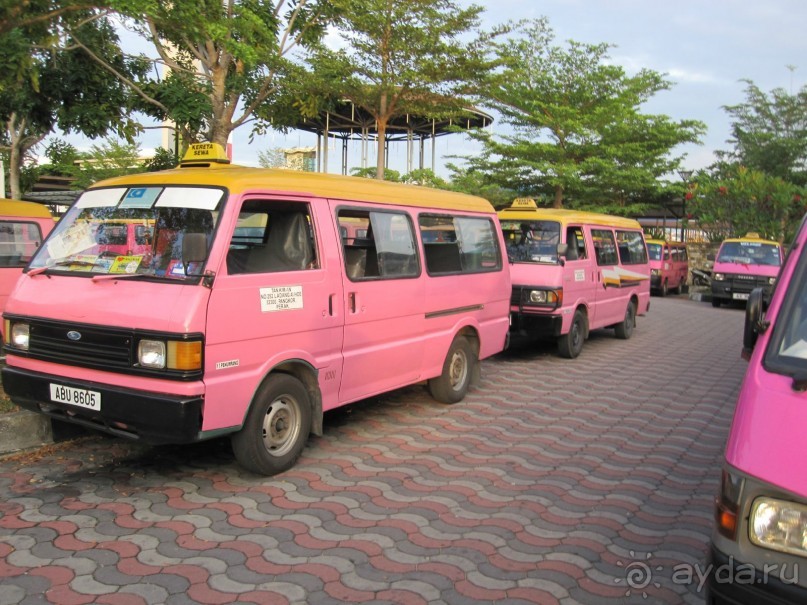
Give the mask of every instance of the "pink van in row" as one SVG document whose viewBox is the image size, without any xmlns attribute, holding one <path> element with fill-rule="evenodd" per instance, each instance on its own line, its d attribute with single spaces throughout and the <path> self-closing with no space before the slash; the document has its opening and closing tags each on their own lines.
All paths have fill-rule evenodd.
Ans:
<svg viewBox="0 0 807 605">
<path fill-rule="evenodd" d="M 423 380 L 436 400 L 451 403 L 461 400 L 479 371 L 478 361 L 504 349 L 508 338 L 510 278 L 493 207 L 482 198 L 361 178 L 237 167 L 228 163 L 221 147 L 208 144 L 193 147 L 179 169 L 102 181 L 83 193 L 59 222 L 23 274 L 4 311 L 6 364 L 2 377 L 5 390 L 16 404 L 58 419 L 149 443 L 186 443 L 228 435 L 238 462 L 257 473 L 272 474 L 293 466 L 311 433 L 322 434 L 324 411 Z M 130 240 L 127 225 L 141 227 L 142 241 Z"/>
<path fill-rule="evenodd" d="M 743 354 L 749 361 L 738 399 L 727 445 L 720 489 L 716 502 L 716 521 L 710 551 L 711 563 L 707 602 L 712 605 L 731 604 L 807 604 L 807 387 L 807 225 L 806 220 L 799 231 L 770 294 L 770 286 L 753 290 L 747 301 Z"/>
</svg>

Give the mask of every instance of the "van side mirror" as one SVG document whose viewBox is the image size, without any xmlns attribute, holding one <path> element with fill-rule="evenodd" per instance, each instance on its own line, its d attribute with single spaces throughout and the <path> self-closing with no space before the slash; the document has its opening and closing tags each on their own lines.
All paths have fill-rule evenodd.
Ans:
<svg viewBox="0 0 807 605">
<path fill-rule="evenodd" d="M 764 319 L 764 315 L 767 308 L 766 288 L 756 288 L 750 294 L 747 302 L 745 320 L 743 335 L 743 345 L 742 358 L 749 360 L 759 335 L 767 329 L 768 325 Z"/>
<path fill-rule="evenodd" d="M 558 257 L 565 257 L 567 256 L 569 247 L 567 243 L 558 243 L 557 246 L 557 253 Z"/>
<path fill-rule="evenodd" d="M 191 263 L 200 263 L 205 261 L 207 257 L 207 236 L 203 233 L 185 233 L 182 242 L 182 262 L 186 267 Z"/>
</svg>

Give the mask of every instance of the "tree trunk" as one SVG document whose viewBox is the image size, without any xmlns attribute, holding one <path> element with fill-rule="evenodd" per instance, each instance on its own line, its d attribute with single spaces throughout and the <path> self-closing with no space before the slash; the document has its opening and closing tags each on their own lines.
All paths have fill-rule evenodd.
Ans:
<svg viewBox="0 0 807 605">
<path fill-rule="evenodd" d="M 25 118 L 19 119 L 17 114 L 13 112 L 6 124 L 10 144 L 9 151 L 9 183 L 10 199 L 22 199 L 22 194 L 20 181 L 22 165 L 27 152 L 44 139 L 47 133 L 43 134 L 32 134 L 27 132 L 28 125 Z M 6 192 L 2 192 L 3 197 Z"/>
<path fill-rule="evenodd" d="M 557 185 L 555 188 L 555 194 L 552 207 L 558 209 L 563 207 L 563 194 L 564 190 L 562 185 Z"/>
<path fill-rule="evenodd" d="M 387 120 L 385 118 L 377 120 L 377 133 L 378 141 L 377 162 L 376 179 L 383 180 L 385 173 L 385 166 L 386 160 L 385 155 L 386 151 L 385 147 Z"/>
</svg>

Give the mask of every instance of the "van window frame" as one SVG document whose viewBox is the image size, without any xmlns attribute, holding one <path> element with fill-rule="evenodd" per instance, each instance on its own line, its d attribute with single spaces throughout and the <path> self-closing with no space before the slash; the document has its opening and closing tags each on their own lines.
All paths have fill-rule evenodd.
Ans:
<svg viewBox="0 0 807 605">
<path fill-rule="evenodd" d="M 458 236 L 455 242 L 448 242 L 448 244 L 455 243 L 457 248 L 459 268 L 455 270 L 436 271 L 433 267 L 429 267 L 429 257 L 424 257 L 423 264 L 428 275 L 436 278 L 448 276 L 469 275 L 498 272 L 503 270 L 503 251 L 500 240 L 499 234 L 501 230 L 499 221 L 495 217 L 487 216 L 456 214 L 426 210 L 418 213 L 417 228 L 420 239 L 423 245 L 424 254 L 428 254 L 425 246 L 434 244 L 423 239 L 424 227 L 421 220 L 428 218 L 450 219 L 452 223 L 456 220 L 477 221 L 488 224 L 496 258 L 495 266 L 485 267 L 481 263 L 476 267 L 465 267 L 462 262 L 470 252 L 462 250 L 462 231 L 454 224 L 454 231 Z"/>
<path fill-rule="evenodd" d="M 11 258 L 16 255 L 0 255 L 0 268 L 24 268 L 30 262 L 37 250 L 38 246 L 33 246 L 31 252 L 26 256 L 21 253 L 19 259 L 16 263 L 4 262 L 5 258 Z M 37 234 L 36 240 L 40 246 L 44 238 L 41 225 L 37 222 L 32 220 L 20 220 L 2 219 L 0 222 L 0 227 L 7 224 L 14 226 L 19 225 L 23 226 L 34 227 Z M 3 243 L 10 243 L 15 245 L 16 250 L 17 240 Z M 22 246 L 25 246 L 25 242 L 21 242 Z"/>
<path fill-rule="evenodd" d="M 619 264 L 624 266 L 641 265 L 646 265 L 649 261 L 645 241 L 641 231 L 629 229 L 621 229 L 617 227 L 614 231 L 616 241 Z M 623 259 L 622 251 L 620 245 L 620 235 L 630 235 L 637 236 L 642 243 L 641 249 L 636 251 L 641 254 L 641 258 L 633 260 L 634 252 L 630 247 L 630 242 L 628 242 L 628 250 L 631 257 L 627 260 Z M 669 245 L 667 248 L 667 261 L 671 257 Z"/>
<path fill-rule="evenodd" d="M 339 242 L 341 253 L 342 270 L 350 282 L 369 282 L 408 279 L 418 279 L 422 273 L 422 264 L 419 250 L 417 232 L 412 215 L 404 209 L 370 207 L 353 205 L 340 205 L 335 210 L 334 216 L 339 237 Z M 389 251 L 378 251 L 378 242 L 376 233 L 372 231 L 372 215 L 380 215 L 384 214 L 405 217 L 411 238 L 412 250 L 412 256 L 414 260 L 413 271 L 409 273 L 402 273 L 391 275 L 382 274 L 365 276 L 360 276 L 354 273 L 349 269 L 348 252 L 351 247 L 341 235 L 341 229 L 340 216 L 350 219 L 351 213 L 366 214 L 369 225 L 363 238 L 356 237 L 355 239 L 371 239 L 366 235 L 373 235 L 371 249 L 375 250 L 376 259 L 379 269 L 383 263 L 379 263 L 379 256 Z M 341 214 L 346 212 L 347 216 Z M 388 242 L 393 240 L 383 240 Z"/>
</svg>

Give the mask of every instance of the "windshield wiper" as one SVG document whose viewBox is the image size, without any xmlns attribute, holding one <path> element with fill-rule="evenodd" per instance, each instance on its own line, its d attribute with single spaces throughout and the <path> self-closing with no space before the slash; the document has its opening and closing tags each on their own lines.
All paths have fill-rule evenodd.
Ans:
<svg viewBox="0 0 807 605">
<path fill-rule="evenodd" d="M 55 263 L 51 265 L 34 268 L 26 272 L 30 276 L 34 276 L 39 275 L 50 269 L 65 266 L 75 265 L 80 266 L 91 267 L 97 264 L 93 262 L 76 260 L 63 260 Z"/>
</svg>

